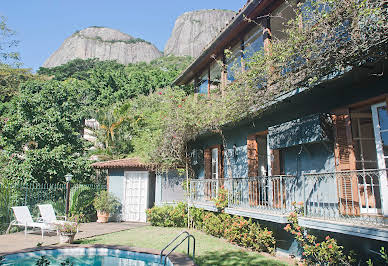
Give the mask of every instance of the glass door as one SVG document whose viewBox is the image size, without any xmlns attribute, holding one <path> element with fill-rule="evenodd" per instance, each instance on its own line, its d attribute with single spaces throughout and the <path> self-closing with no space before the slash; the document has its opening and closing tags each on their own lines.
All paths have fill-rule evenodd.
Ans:
<svg viewBox="0 0 388 266">
<path fill-rule="evenodd" d="M 387 106 L 385 102 L 384 103 L 376 104 L 372 106 L 373 121 L 374 127 L 375 139 L 377 155 L 378 169 L 386 169 L 388 164 L 388 119 Z M 383 212 L 384 216 L 388 216 L 388 191 L 387 170 L 381 170 L 379 175 L 382 201 Z"/>
<path fill-rule="evenodd" d="M 378 168 L 377 158 L 373 119 L 370 105 L 350 110 L 351 120 L 352 136 L 355 155 L 357 173 L 354 174 L 358 181 L 358 197 L 360 200 L 360 210 L 362 214 L 377 214 L 381 213 L 381 204 L 379 180 L 379 173 L 374 170 Z"/>
</svg>

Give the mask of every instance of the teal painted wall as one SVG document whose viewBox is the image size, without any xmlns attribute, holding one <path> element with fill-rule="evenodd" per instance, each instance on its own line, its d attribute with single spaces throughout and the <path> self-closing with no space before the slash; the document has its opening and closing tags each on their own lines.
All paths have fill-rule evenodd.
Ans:
<svg viewBox="0 0 388 266">
<path fill-rule="evenodd" d="M 116 196 L 120 201 L 121 203 L 123 199 L 123 193 L 124 187 L 123 189 L 124 175 L 124 169 L 109 169 L 109 185 L 108 183 L 109 188 L 109 192 Z"/>
<path fill-rule="evenodd" d="M 247 148 L 246 144 L 248 135 L 267 130 L 270 127 L 299 118 L 318 113 L 328 113 L 337 108 L 350 104 L 358 102 L 387 93 L 388 77 L 383 77 L 377 78 L 370 75 L 360 74 L 356 71 L 344 75 L 343 79 L 331 81 L 318 86 L 314 89 L 301 92 L 285 99 L 280 103 L 268 109 L 256 118 L 248 118 L 240 123 L 225 128 L 224 133 L 226 144 L 224 148 L 224 172 L 226 178 L 232 177 L 247 177 L 248 172 L 247 165 Z M 284 149 L 285 169 L 287 174 L 295 174 L 299 176 L 301 173 L 335 171 L 334 158 L 334 146 L 332 142 L 327 141 L 323 142 L 305 145 L 298 157 L 301 145 Z M 212 145 L 223 144 L 220 136 L 216 135 L 203 135 L 196 140 L 192 145 L 193 148 L 198 148 L 202 150 Z M 204 170 L 203 159 L 196 165 L 192 165 L 197 178 L 204 178 Z M 234 143 L 237 147 L 237 157 L 232 156 Z"/>
</svg>

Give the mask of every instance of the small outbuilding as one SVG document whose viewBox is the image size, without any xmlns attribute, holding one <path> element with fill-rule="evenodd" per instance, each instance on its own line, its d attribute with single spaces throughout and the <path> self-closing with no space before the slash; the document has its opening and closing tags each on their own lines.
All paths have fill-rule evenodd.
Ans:
<svg viewBox="0 0 388 266">
<path fill-rule="evenodd" d="M 122 205 L 122 210 L 117 220 L 123 221 L 146 222 L 146 209 L 151 208 L 155 205 L 175 204 L 186 200 L 186 194 L 183 187 L 183 182 L 185 179 L 185 173 L 176 169 L 172 169 L 164 171 L 155 171 L 155 165 L 142 163 L 140 159 L 136 158 L 128 158 L 94 163 L 91 165 L 96 169 L 102 171 L 106 171 L 107 177 L 107 190 L 119 199 Z"/>
<path fill-rule="evenodd" d="M 119 199 L 122 204 L 122 213 L 118 220 L 125 221 L 146 222 L 146 209 L 153 207 L 155 203 L 155 184 L 156 176 L 151 165 L 142 163 L 138 158 L 129 158 L 123 159 L 109 161 L 99 162 L 92 164 L 94 168 L 107 171 L 107 190 Z"/>
</svg>

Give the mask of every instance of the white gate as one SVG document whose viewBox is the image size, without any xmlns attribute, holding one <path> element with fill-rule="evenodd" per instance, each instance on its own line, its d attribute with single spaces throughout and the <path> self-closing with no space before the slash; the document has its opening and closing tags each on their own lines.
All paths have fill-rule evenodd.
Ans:
<svg viewBox="0 0 388 266">
<path fill-rule="evenodd" d="M 145 171 L 126 171 L 124 174 L 124 182 L 123 186 L 124 190 L 123 205 L 123 213 L 122 220 L 126 221 L 146 222 L 146 211 L 148 204 L 148 188 L 149 172 Z"/>
</svg>

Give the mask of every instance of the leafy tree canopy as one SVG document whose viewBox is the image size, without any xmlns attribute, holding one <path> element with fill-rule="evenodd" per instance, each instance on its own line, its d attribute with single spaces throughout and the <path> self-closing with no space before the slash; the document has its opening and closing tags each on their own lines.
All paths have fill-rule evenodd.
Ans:
<svg viewBox="0 0 388 266">
<path fill-rule="evenodd" d="M 86 141 L 79 136 L 83 126 L 83 120 L 88 112 L 85 103 L 85 92 L 79 81 L 73 79 L 62 82 L 54 81 L 29 81 L 21 85 L 19 94 L 12 99 L 13 110 L 1 120 L 1 129 L 0 144 L 3 148 L 0 161 L 2 165 L 1 177 L 20 182 L 32 182 L 49 183 L 64 182 L 64 175 L 69 172 L 73 173 L 77 181 L 91 180 L 92 172 L 85 151 L 87 147 Z"/>
<path fill-rule="evenodd" d="M 87 96 L 90 101 L 93 105 L 95 110 L 100 110 L 100 109 L 134 97 L 140 94 L 146 95 L 158 88 L 162 88 L 170 85 L 178 75 L 191 61 L 191 57 L 186 57 L 167 56 L 154 60 L 149 63 L 142 62 L 138 63 L 130 64 L 126 66 L 114 61 L 99 61 L 96 59 L 86 59 L 88 60 L 76 59 L 71 61 L 66 64 L 56 67 L 50 68 L 40 68 L 38 73 L 43 75 L 51 76 L 56 80 L 62 81 L 70 78 L 74 78 L 85 82 L 84 86 L 88 88 L 89 92 Z"/>
<path fill-rule="evenodd" d="M 20 84 L 29 80 L 34 80 L 32 79 L 41 80 L 45 80 L 44 76 L 33 75 L 29 69 L 14 68 L 8 65 L 0 64 L 0 116 L 7 111 L 7 108 L 13 108 L 8 106 L 12 98 L 17 94 L 18 90 Z"/>
</svg>

